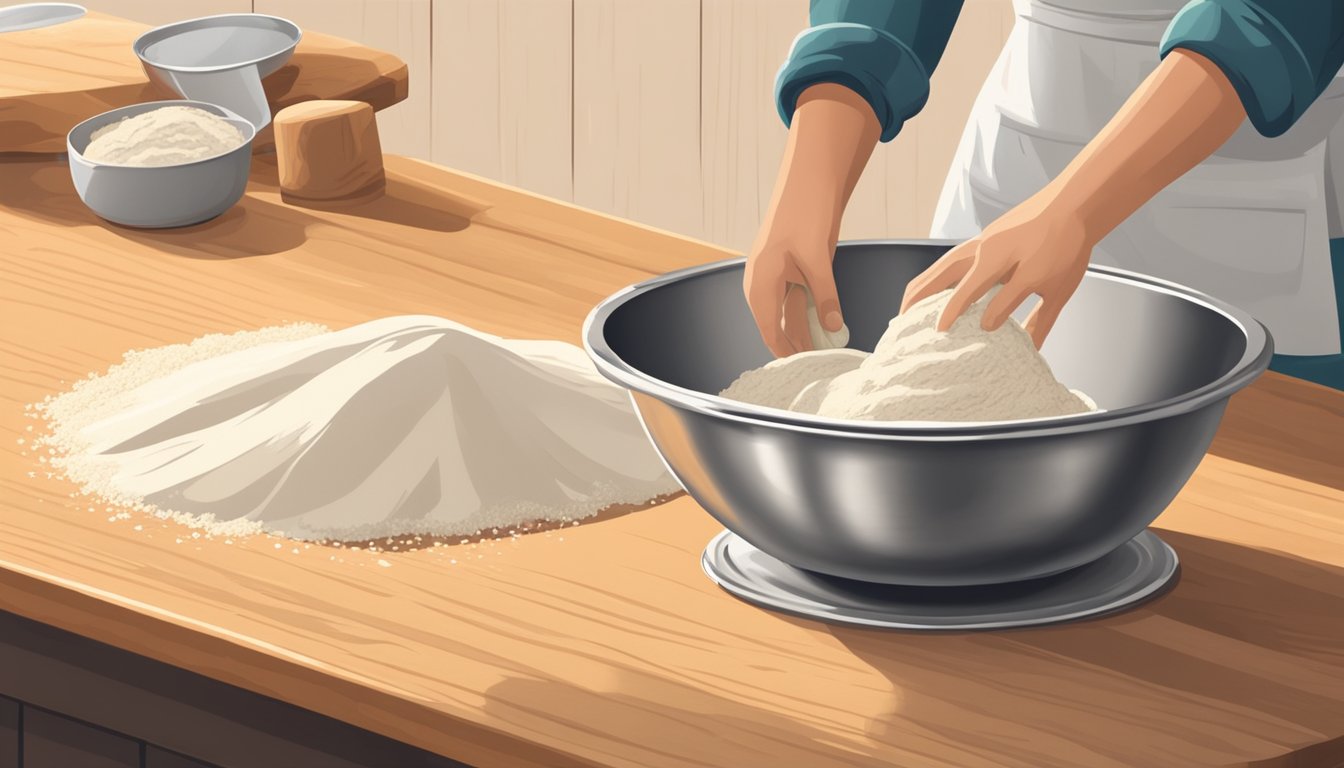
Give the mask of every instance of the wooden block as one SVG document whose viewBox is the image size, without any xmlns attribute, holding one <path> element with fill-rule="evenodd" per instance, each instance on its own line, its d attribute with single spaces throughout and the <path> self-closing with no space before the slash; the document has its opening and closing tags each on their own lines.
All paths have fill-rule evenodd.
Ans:
<svg viewBox="0 0 1344 768">
<path fill-rule="evenodd" d="M 132 49 L 133 41 L 150 26 L 92 12 L 78 20 L 54 26 L 0 35 L 0 148 L 0 152 L 58 153 L 66 150 L 66 134 L 78 122 L 108 110 L 150 100 L 178 98 L 176 94 L 152 87 Z M 262 82 L 273 112 L 310 99 L 358 99 L 381 109 L 406 99 L 408 88 L 407 65 L 396 56 L 307 30 L 289 62 Z M 254 142 L 255 149 L 267 148 L 271 133 L 269 125 Z"/>
<path fill-rule="evenodd" d="M 364 102 L 323 100 L 300 103 L 282 110 L 274 119 L 280 185 L 285 202 L 306 201 L 349 201 L 364 200 L 380 195 L 386 185 L 377 125 L 373 109 Z"/>
<path fill-rule="evenodd" d="M 23 745 L 23 768 L 140 768 L 140 744 L 136 741 L 96 727 L 30 707 L 25 707 L 23 719 L 24 736 Z"/>
</svg>

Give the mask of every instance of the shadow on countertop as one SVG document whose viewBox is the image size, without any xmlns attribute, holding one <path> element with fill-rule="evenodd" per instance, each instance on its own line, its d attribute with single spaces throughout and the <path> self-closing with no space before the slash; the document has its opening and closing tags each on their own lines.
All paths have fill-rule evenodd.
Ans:
<svg viewBox="0 0 1344 768">
<path fill-rule="evenodd" d="M 480 211 L 453 212 L 455 200 L 446 197 L 429 188 L 395 178 L 387 180 L 385 191 L 380 196 L 354 203 L 287 202 L 288 207 L 297 212 L 306 208 L 347 217 L 369 219 L 406 227 L 441 232 L 462 231 L 470 225 L 470 217 Z"/>
<path fill-rule="evenodd" d="M 1246 764 L 1246 755 L 1263 754 L 1249 765 L 1335 765 L 1344 760 L 1344 569 L 1279 553 L 1171 531 L 1157 532 L 1178 551 L 1182 570 L 1179 584 L 1161 596 L 1123 613 L 1061 625 L 1003 631 L 926 634 L 831 626 L 784 616 L 780 620 L 821 628 L 890 681 L 896 694 L 891 711 L 873 718 L 868 727 L 873 738 L 886 739 L 913 720 L 954 742 L 991 748 L 1003 739 L 1052 739 L 1058 756 L 1080 764 L 1167 765 Z M 1019 723 L 1018 734 L 977 732 L 978 713 Z M 1292 754 L 1281 744 L 1292 739 L 1316 742 Z"/>
<path fill-rule="evenodd" d="M 1219 431 L 1209 451 L 1213 455 L 1339 490 L 1344 490 L 1344 393 L 1274 373 L 1266 373 L 1253 386 L 1233 396 Z"/>
<path fill-rule="evenodd" d="M 188 227 L 169 229 L 137 229 L 113 224 L 98 217 L 78 199 L 65 159 L 47 158 L 0 163 L 0 205 L 32 220 L 62 226 L 100 226 L 120 237 L 173 255 L 201 259 L 233 259 L 281 253 L 301 246 L 307 240 L 306 227 L 317 220 L 301 212 L 246 196 L 236 205 L 213 220 Z"/>
<path fill-rule="evenodd" d="M 140 229 L 116 225 L 99 218 L 78 199 L 64 158 L 31 156 L 9 159 L 0 164 L 0 205 L 31 220 L 62 226 L 99 226 L 122 238 L 167 254 L 196 259 L 237 259 L 281 253 L 301 247 L 308 240 L 310 225 L 323 224 L 363 229 L 366 220 L 443 233 L 463 231 L 483 209 L 438 190 L 405 179 L 389 178 L 384 195 L 356 204 L 305 207 L 259 199 L 255 194 L 245 195 L 239 203 L 215 219 L 188 227 L 165 229 Z M 273 157 L 259 156 L 253 158 L 254 169 L 248 191 L 278 191 Z"/>
</svg>

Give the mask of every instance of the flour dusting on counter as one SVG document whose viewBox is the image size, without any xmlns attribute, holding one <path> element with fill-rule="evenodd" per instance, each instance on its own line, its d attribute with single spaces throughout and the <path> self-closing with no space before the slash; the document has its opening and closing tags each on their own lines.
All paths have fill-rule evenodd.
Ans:
<svg viewBox="0 0 1344 768">
<path fill-rule="evenodd" d="M 90 493 L 111 503 L 147 510 L 226 537 L 265 532 L 308 540 L 352 541 L 403 535 L 462 535 L 539 520 L 579 520 L 612 505 L 639 504 L 680 490 L 651 446 L 624 391 L 601 378 L 580 348 L 558 341 L 501 339 L 437 317 L 405 316 L 376 320 L 335 332 L 307 324 L 204 337 L 190 344 L 129 353 L 122 364 L 36 406 L 50 428 L 42 448 L 55 452 L 48 463 Z"/>
</svg>

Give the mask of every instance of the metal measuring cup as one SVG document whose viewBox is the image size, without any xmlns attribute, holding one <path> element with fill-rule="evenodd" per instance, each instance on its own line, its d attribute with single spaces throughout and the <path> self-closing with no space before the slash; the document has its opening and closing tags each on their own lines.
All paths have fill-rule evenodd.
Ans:
<svg viewBox="0 0 1344 768">
<path fill-rule="evenodd" d="M 152 29 L 136 39 L 133 48 L 151 81 L 168 88 L 187 99 L 217 104 L 236 113 L 251 122 L 258 131 L 270 123 L 271 113 L 261 80 L 287 62 L 301 38 L 301 30 L 293 22 L 274 16 L 247 13 L 217 15 L 179 22 Z"/>
</svg>

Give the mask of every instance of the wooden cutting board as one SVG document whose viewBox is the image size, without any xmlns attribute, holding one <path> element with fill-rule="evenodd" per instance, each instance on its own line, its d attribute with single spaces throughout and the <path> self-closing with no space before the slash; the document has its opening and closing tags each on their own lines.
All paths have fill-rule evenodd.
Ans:
<svg viewBox="0 0 1344 768">
<path fill-rule="evenodd" d="M 149 100 L 179 98 L 176 94 L 151 85 L 131 47 L 136 38 L 152 27 L 105 14 L 90 13 L 78 20 L 44 28 L 0 34 L 0 153 L 64 153 L 67 132 L 76 124 L 103 111 Z M 290 62 L 263 81 L 273 112 L 292 104 L 311 99 L 351 99 L 369 102 L 376 109 L 383 109 L 407 98 L 409 80 L 407 66 L 398 57 L 334 37 L 306 31 Z M 257 142 L 258 149 L 269 145 L 269 127 Z"/>
</svg>

